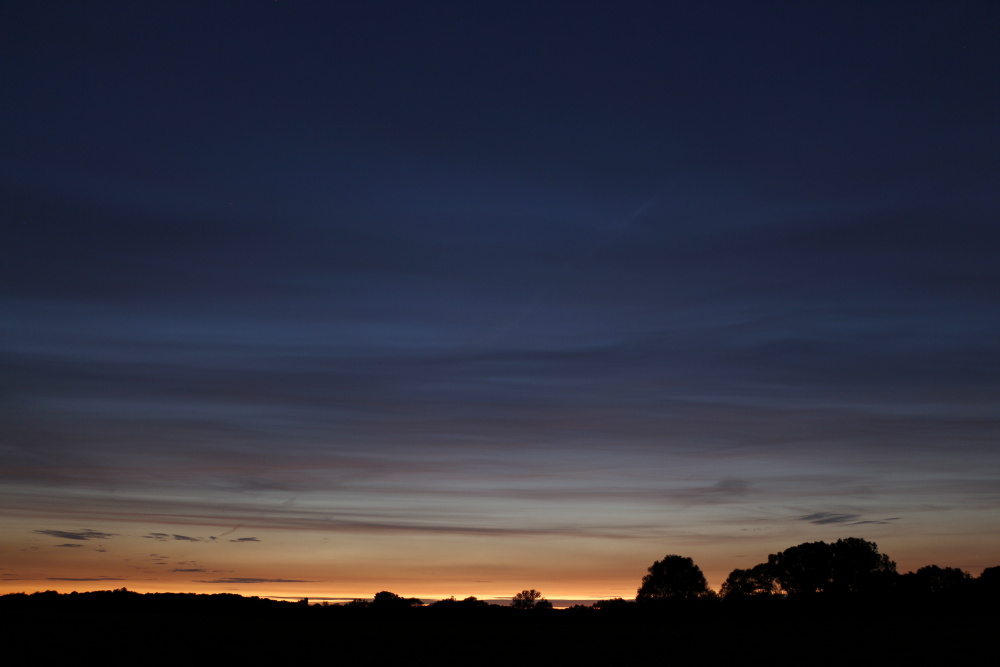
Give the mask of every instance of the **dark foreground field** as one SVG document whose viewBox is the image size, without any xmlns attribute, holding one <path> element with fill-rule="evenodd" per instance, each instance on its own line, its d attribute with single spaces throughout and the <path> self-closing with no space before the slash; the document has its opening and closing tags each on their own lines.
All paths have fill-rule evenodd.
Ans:
<svg viewBox="0 0 1000 667">
<path fill-rule="evenodd" d="M 542 664 L 647 662 L 680 664 L 733 664 L 762 661 L 768 665 L 884 665 L 942 663 L 954 665 L 992 664 L 996 651 L 996 616 L 985 617 L 967 608 L 909 609 L 900 618 L 873 607 L 848 614 L 832 609 L 779 609 L 777 613 L 758 610 L 686 611 L 681 608 L 643 612 L 603 613 L 597 610 L 525 612 L 500 608 L 471 616 L 436 613 L 429 609 L 408 610 L 404 613 L 357 613 L 300 605 L 294 610 L 263 609 L 231 613 L 178 608 L 167 611 L 90 609 L 5 609 L 1 618 L 8 651 L 23 664 L 53 664 L 78 660 L 108 664 L 166 664 L 217 659 L 232 660 L 316 661 L 363 664 L 409 662 L 453 664 L 474 662 Z"/>
</svg>

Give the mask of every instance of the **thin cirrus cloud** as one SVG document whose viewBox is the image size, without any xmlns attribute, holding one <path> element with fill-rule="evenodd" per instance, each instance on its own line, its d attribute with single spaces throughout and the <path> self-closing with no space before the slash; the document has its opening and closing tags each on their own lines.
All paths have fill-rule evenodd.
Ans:
<svg viewBox="0 0 1000 667">
<path fill-rule="evenodd" d="M 849 514 L 826 512 L 818 512 L 812 514 L 796 517 L 798 520 L 807 521 L 817 525 L 840 524 L 855 526 L 858 525 L 884 525 L 894 521 L 898 521 L 902 517 L 890 517 L 885 519 L 875 520 L 862 520 L 860 514 Z"/>
<path fill-rule="evenodd" d="M 200 542 L 209 542 L 215 539 L 214 537 L 202 538 L 176 534 L 158 533 L 150 533 L 141 537 L 155 540 L 160 542 L 171 541 Z"/>
<path fill-rule="evenodd" d="M 300 488 L 298 501 L 278 500 L 272 504 L 234 502 L 224 494 L 212 502 L 179 496 L 168 501 L 134 492 L 126 512 L 117 504 L 109 507 L 105 519 L 132 520 L 146 513 L 169 514 L 177 513 L 209 523 L 243 523 L 263 528 L 314 530 L 323 532 L 459 534 L 488 536 L 519 535 L 644 537 L 655 519 L 632 517 L 629 521 L 608 513 L 609 508 L 638 508 L 650 504 L 691 508 L 738 505 L 751 498 L 758 502 L 782 502 L 797 498 L 805 489 L 847 499 L 870 492 L 866 489 L 880 479 L 877 474 L 868 479 L 845 474 L 790 476 L 751 479 L 735 477 L 712 481 L 665 484 L 653 476 L 647 481 L 630 473 L 628 485 L 619 487 L 608 481 L 606 471 L 593 479 L 584 474 L 577 479 L 536 470 L 529 476 L 517 475 L 512 467 L 509 479 L 497 478 L 453 487 L 450 480 L 436 482 L 434 477 L 419 485 L 395 484 L 390 496 L 381 485 L 343 489 L 340 497 L 356 507 L 331 507 L 324 497 Z M 798 517 L 818 525 L 862 523 L 862 514 L 822 512 Z M 528 507 L 540 507 L 539 503 L 560 509 L 562 519 L 557 525 L 541 516 L 528 522 L 516 519 Z M 207 543 L 210 539 L 170 533 L 151 533 L 142 537 L 162 542 Z M 969 483 L 967 493 L 986 493 L 989 489 L 988 479 L 978 486 Z M 420 499 L 434 509 L 431 515 L 414 502 Z M 256 543 L 260 538 L 237 538 L 236 543 Z M 466 498 L 462 507 L 452 505 L 451 498 Z M 902 499 L 912 492 L 904 482 Z M 93 537 L 104 534 L 92 531 L 84 534 Z M 587 491 L 577 489 L 585 483 Z"/>
<path fill-rule="evenodd" d="M 116 533 L 109 533 L 88 529 L 74 531 L 52 530 L 35 530 L 32 532 L 62 539 L 78 540 L 82 541 L 99 539 L 104 540 L 109 539 L 117 535 Z"/>
<path fill-rule="evenodd" d="M 199 583 L 226 584 L 246 584 L 269 583 L 313 583 L 309 580 L 286 579 L 276 578 L 261 578 L 237 577 L 235 578 L 227 578 L 211 580 L 198 580 Z"/>
</svg>

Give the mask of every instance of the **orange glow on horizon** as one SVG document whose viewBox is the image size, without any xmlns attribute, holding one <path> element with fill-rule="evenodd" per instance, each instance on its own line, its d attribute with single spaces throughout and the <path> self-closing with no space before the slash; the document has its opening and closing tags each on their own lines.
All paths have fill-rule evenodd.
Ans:
<svg viewBox="0 0 1000 667">
<path fill-rule="evenodd" d="M 13 514 L 0 531 L 0 594 L 52 590 L 64 593 L 123 588 L 140 593 L 226 593 L 282 599 L 340 600 L 367 599 L 384 590 L 428 603 L 444 599 L 474 597 L 488 602 L 506 601 L 522 589 L 535 588 L 550 600 L 632 599 L 651 562 L 673 552 L 692 557 L 716 592 L 733 569 L 750 567 L 776 552 L 804 541 L 833 540 L 846 535 L 836 526 L 807 536 L 785 534 L 734 540 L 723 535 L 673 541 L 567 537 L 451 535 L 350 533 L 233 526 L 100 521 L 40 530 L 38 526 L 53 526 L 53 520 Z M 930 564 L 958 567 L 976 576 L 986 567 L 997 565 L 1000 536 L 952 533 L 930 545 L 924 537 L 903 532 L 898 524 L 885 530 L 885 535 L 866 535 L 896 562 L 901 573 Z"/>
</svg>

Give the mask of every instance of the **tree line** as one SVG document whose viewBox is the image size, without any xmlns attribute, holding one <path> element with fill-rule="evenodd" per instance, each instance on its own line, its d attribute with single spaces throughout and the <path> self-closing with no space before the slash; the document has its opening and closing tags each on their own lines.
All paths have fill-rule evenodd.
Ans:
<svg viewBox="0 0 1000 667">
<path fill-rule="evenodd" d="M 969 593 L 975 590 L 996 591 L 1000 583 L 1000 567 L 986 568 L 976 580 L 968 573 L 958 568 L 929 565 L 904 574 L 898 574 L 895 561 L 879 551 L 877 543 L 850 536 L 830 544 L 822 541 L 803 543 L 769 555 L 766 561 L 745 569 L 733 569 L 717 595 L 723 599 L 781 596 L 796 597 L 822 595 L 843 597 L 852 595 L 919 596 Z M 696 598 L 716 595 L 708 586 L 701 571 L 691 559 L 676 555 L 671 555 L 651 565 L 637 592 L 637 601 L 674 598 Z"/>
<path fill-rule="evenodd" d="M 812 596 L 843 597 L 868 595 L 915 597 L 979 593 L 1000 594 L 1000 566 L 986 568 L 977 579 L 959 568 L 928 565 L 904 574 L 897 573 L 896 563 L 880 551 L 876 542 L 848 536 L 831 544 L 821 541 L 803 543 L 769 555 L 766 561 L 749 568 L 732 570 L 718 593 L 710 588 L 702 571 L 689 556 L 668 555 L 650 565 L 637 591 L 635 602 L 644 603 L 665 600 L 776 598 L 802 598 Z M 372 601 L 354 600 L 348 606 L 382 609 L 421 606 L 423 601 L 382 591 Z M 552 605 L 536 589 L 526 589 L 514 595 L 509 604 L 512 609 L 552 609 Z M 429 606 L 453 606 L 461 603 L 470 608 L 481 607 L 489 604 L 472 597 L 458 602 L 453 598 L 433 603 Z M 616 598 L 595 603 L 595 609 L 619 606 L 627 600 Z"/>
</svg>

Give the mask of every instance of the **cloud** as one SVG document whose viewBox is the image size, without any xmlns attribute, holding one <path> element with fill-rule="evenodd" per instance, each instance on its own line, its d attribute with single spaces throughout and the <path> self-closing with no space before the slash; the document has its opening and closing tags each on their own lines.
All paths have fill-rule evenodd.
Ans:
<svg viewBox="0 0 1000 667">
<path fill-rule="evenodd" d="M 259 538 L 253 537 L 246 537 L 230 540 L 229 542 L 237 543 L 252 542 L 260 542 Z"/>
<path fill-rule="evenodd" d="M 32 532 L 62 539 L 77 540 L 104 539 L 108 539 L 118 534 L 97 531 L 89 529 L 84 529 L 77 531 L 43 530 L 35 530 Z"/>
<path fill-rule="evenodd" d="M 199 568 L 176 568 L 170 571 L 173 572 L 205 572 L 206 570 Z"/>
<path fill-rule="evenodd" d="M 867 520 L 855 522 L 855 523 L 851 525 L 864 525 L 868 524 L 883 525 L 887 524 L 890 522 L 895 521 L 900 519 L 900 517 L 891 517 L 883 520 Z"/>
<path fill-rule="evenodd" d="M 819 525 L 839 523 L 851 523 L 861 517 L 857 514 L 846 514 L 823 512 L 819 512 L 813 514 L 797 517 L 797 519 L 807 521 Z"/>
<path fill-rule="evenodd" d="M 79 548 L 83 546 L 84 545 L 78 544 L 70 544 L 66 543 L 68 544 L 63 544 L 53 545 L 57 547 L 70 548 Z"/>
<path fill-rule="evenodd" d="M 742 495 L 746 493 L 750 486 L 750 482 L 739 478 L 729 477 L 721 480 L 705 491 L 711 493 L 731 494 Z"/>
<path fill-rule="evenodd" d="M 230 578 L 211 580 L 198 580 L 199 583 L 228 584 L 244 584 L 267 583 L 311 583 L 311 580 L 295 580 L 275 578 L 248 578 L 238 577 L 236 578 Z"/>
<path fill-rule="evenodd" d="M 867 525 L 872 524 L 881 525 L 901 519 L 898 517 L 892 517 L 881 520 L 860 520 L 861 514 L 849 514 L 825 512 L 818 512 L 812 514 L 795 517 L 799 520 L 808 521 L 811 523 L 819 525 L 837 524 L 852 525 Z"/>
<path fill-rule="evenodd" d="M 66 577 L 48 577 L 47 580 L 56 581 L 77 581 L 81 582 L 90 581 L 120 581 L 124 580 L 123 578 L 113 577 L 78 578 Z"/>
<path fill-rule="evenodd" d="M 156 533 L 152 533 L 143 536 L 144 538 L 157 540 L 158 541 L 182 541 L 201 542 L 206 541 L 202 538 L 200 538 L 176 534 Z"/>
<path fill-rule="evenodd" d="M 239 529 L 241 527 L 238 525 L 220 534 L 218 537 L 223 537 L 232 533 Z"/>
</svg>

